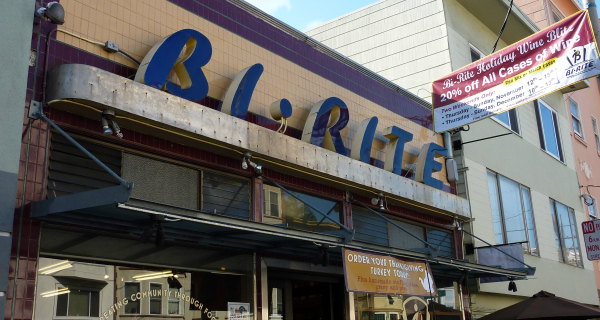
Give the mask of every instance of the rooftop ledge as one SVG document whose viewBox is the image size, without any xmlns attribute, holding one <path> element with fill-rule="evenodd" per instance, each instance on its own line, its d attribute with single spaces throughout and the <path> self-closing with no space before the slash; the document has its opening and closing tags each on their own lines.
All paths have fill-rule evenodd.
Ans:
<svg viewBox="0 0 600 320">
<path fill-rule="evenodd" d="M 86 117 L 100 120 L 100 112 L 105 109 L 116 110 L 119 125 L 140 132 L 229 157 L 242 159 L 240 152 L 251 151 L 257 162 L 264 167 L 332 186 L 371 198 L 379 192 L 384 192 L 390 203 L 428 214 L 450 218 L 457 216 L 462 219 L 471 217 L 468 200 L 362 162 L 281 134 L 223 113 L 94 67 L 78 64 L 64 64 L 49 70 L 47 95 L 50 106 Z"/>
</svg>

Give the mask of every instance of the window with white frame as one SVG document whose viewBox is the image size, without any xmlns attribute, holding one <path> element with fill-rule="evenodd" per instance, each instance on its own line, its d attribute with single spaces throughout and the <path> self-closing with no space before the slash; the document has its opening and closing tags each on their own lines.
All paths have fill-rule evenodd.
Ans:
<svg viewBox="0 0 600 320">
<path fill-rule="evenodd" d="M 281 212 L 281 191 L 279 188 L 266 185 L 263 185 L 263 215 L 271 217 L 280 218 L 282 217 Z"/>
<path fill-rule="evenodd" d="M 169 289 L 170 293 L 168 297 L 168 314 L 171 315 L 180 315 L 181 313 L 180 301 L 182 301 L 178 297 L 181 293 L 181 287 L 179 286 L 175 283 L 169 283 Z"/>
<path fill-rule="evenodd" d="M 593 117 L 592 118 L 592 122 L 595 138 L 597 149 L 598 152 L 600 152 L 600 134 L 599 132 L 597 120 Z"/>
<path fill-rule="evenodd" d="M 484 55 L 483 53 L 472 45 L 470 45 L 470 48 L 471 62 L 475 62 L 481 59 Z"/>
<path fill-rule="evenodd" d="M 535 102 L 536 106 L 536 118 L 538 123 L 538 127 L 540 142 L 542 149 L 562 162 L 564 162 L 564 158 L 562 148 L 560 137 L 560 132 L 558 122 L 558 118 L 556 112 L 540 99 Z"/>
<path fill-rule="evenodd" d="M 581 120 L 580 111 L 579 107 L 577 103 L 571 99 L 569 99 L 569 105 L 572 119 L 573 129 L 576 135 L 577 135 L 581 138 L 584 139 L 584 137 L 582 125 Z"/>
<path fill-rule="evenodd" d="M 81 288 L 67 287 L 69 288 L 59 287 L 57 291 L 58 294 L 56 300 L 56 317 L 99 317 L 100 301 L 100 292 L 97 290 L 93 290 Z"/>
<path fill-rule="evenodd" d="M 492 118 L 496 120 L 502 124 L 509 129 L 517 134 L 520 134 L 520 130 L 518 120 L 517 108 L 512 109 L 496 115 L 492 117 Z"/>
<path fill-rule="evenodd" d="M 553 24 L 558 22 L 564 18 L 564 16 L 556 6 L 555 7 L 551 1 L 548 1 L 547 3 L 551 16 L 552 21 L 548 24 Z"/>
<path fill-rule="evenodd" d="M 580 246 L 577 231 L 577 224 L 575 218 L 574 210 L 557 201 L 550 199 L 550 203 L 555 233 L 555 237 L 559 261 L 576 266 L 583 267 L 581 256 Z"/>
<path fill-rule="evenodd" d="M 520 131 L 517 111 L 515 107 L 512 109 L 507 111 L 496 115 L 492 117 L 492 118 L 512 131 L 520 135 Z M 470 45 L 471 62 L 474 62 L 484 57 L 483 53 L 472 45 Z"/>
<path fill-rule="evenodd" d="M 162 295 L 155 295 L 153 294 L 150 298 L 149 309 L 150 307 L 149 314 L 152 314 L 150 315 L 158 314 L 158 315 L 162 314 Z M 162 290 L 162 284 L 158 283 L 150 283 L 150 291 L 154 293 L 155 292 L 161 292 Z"/>
<path fill-rule="evenodd" d="M 124 314 L 141 314 L 141 303 L 139 299 L 134 300 L 136 301 L 130 300 L 124 307 Z M 140 283 L 138 282 L 125 282 L 124 287 L 125 297 L 130 297 L 140 292 L 141 292 Z"/>
<path fill-rule="evenodd" d="M 496 243 L 499 244 L 522 243 L 524 252 L 533 255 L 539 255 L 532 206 L 530 190 L 526 187 L 510 179 L 489 170 L 487 174 Z"/>
</svg>

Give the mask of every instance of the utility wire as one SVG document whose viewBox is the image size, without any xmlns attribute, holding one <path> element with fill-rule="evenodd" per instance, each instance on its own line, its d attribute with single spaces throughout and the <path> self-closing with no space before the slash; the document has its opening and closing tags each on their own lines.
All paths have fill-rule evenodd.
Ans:
<svg viewBox="0 0 600 320">
<path fill-rule="evenodd" d="M 494 53 L 496 49 L 498 42 L 502 34 L 505 27 L 510 14 L 512 10 L 513 2 L 515 0 L 511 0 L 511 2 L 509 6 L 509 9 L 506 16 L 503 24 L 501 28 L 496 41 L 494 45 L 490 54 Z"/>
<path fill-rule="evenodd" d="M 63 29 L 58 29 L 56 30 L 65 33 L 82 40 L 96 45 L 100 46 L 106 50 L 106 44 L 101 42 L 86 38 L 82 36 Z M 120 49 L 119 48 L 117 52 L 119 52 L 120 53 L 132 61 L 139 65 L 141 64 L 138 60 L 134 58 L 130 55 L 124 51 Z"/>
<path fill-rule="evenodd" d="M 122 54 L 126 57 L 128 58 L 139 65 L 141 64 L 140 62 L 124 51 L 120 49 L 117 51 Z"/>
</svg>

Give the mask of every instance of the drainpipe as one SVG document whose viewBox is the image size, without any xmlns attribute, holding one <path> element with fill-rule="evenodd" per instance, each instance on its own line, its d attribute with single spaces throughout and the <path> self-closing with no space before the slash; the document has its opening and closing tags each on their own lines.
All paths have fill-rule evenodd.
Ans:
<svg viewBox="0 0 600 320">
<path fill-rule="evenodd" d="M 598 39 L 600 38 L 599 34 L 600 32 L 600 25 L 598 19 L 597 9 L 596 5 L 595 0 L 584 0 L 583 2 L 585 7 L 588 12 L 591 22 L 592 25 L 595 38 Z"/>
<path fill-rule="evenodd" d="M 458 174 L 456 161 L 454 160 L 453 153 L 452 143 L 451 139 L 451 135 L 448 131 L 443 134 L 445 148 L 447 149 L 446 164 L 447 178 L 449 182 L 454 182 L 458 180 Z"/>
</svg>

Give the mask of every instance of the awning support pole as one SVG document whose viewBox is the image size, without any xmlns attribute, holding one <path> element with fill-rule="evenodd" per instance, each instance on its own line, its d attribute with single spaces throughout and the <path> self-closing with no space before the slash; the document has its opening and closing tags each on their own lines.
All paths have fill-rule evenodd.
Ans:
<svg viewBox="0 0 600 320">
<path fill-rule="evenodd" d="M 493 245 L 486 241 L 478 237 L 467 231 L 463 228 L 461 228 L 463 232 L 464 232 L 481 241 L 485 243 L 489 246 L 499 251 L 518 262 L 521 263 L 530 269 L 532 269 L 535 271 L 536 268 L 531 266 L 509 254 L 501 250 L 494 245 Z"/>
<path fill-rule="evenodd" d="M 41 103 L 35 101 L 31 101 L 29 117 L 36 120 L 40 118 L 47 122 L 70 142 L 74 145 L 87 156 L 118 181 L 119 181 L 121 185 L 127 189 L 131 189 L 131 184 L 124 180 L 92 154 L 88 151 L 53 122 L 44 114 L 42 108 L 43 108 Z"/>
<path fill-rule="evenodd" d="M 388 222 L 405 232 L 409 235 L 423 243 L 427 245 L 429 249 L 429 250 L 428 254 L 433 258 L 437 257 L 439 249 L 439 246 L 437 247 L 422 239 L 416 235 L 412 233 L 403 227 L 399 225 L 392 220 L 384 216 L 378 212 L 359 202 L 353 202 L 365 208 L 374 213 Z"/>
<path fill-rule="evenodd" d="M 292 192 L 288 190 L 276 182 L 269 178 L 264 175 L 262 175 L 262 177 L 279 188 L 299 201 L 303 203 L 310 208 L 341 227 L 352 236 L 351 238 L 350 236 L 350 241 L 352 240 L 354 234 L 354 230 L 351 229 L 340 223 L 336 221 L 328 215 L 325 214 L 310 204 L 303 200 Z"/>
</svg>

